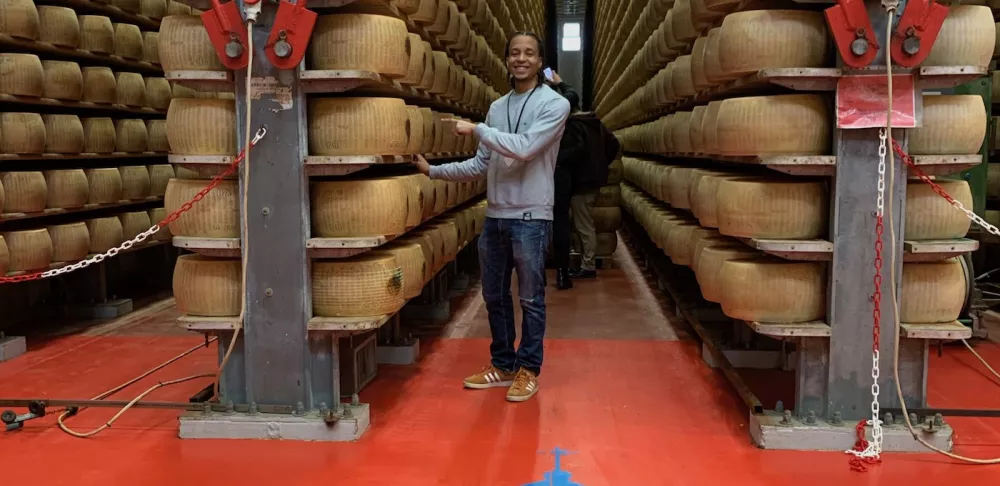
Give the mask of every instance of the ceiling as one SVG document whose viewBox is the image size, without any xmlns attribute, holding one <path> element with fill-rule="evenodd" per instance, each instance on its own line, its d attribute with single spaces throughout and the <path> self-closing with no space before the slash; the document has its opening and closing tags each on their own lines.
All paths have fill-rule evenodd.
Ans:
<svg viewBox="0 0 1000 486">
<path fill-rule="evenodd" d="M 584 15 L 586 4 L 586 0 L 555 0 L 556 8 L 556 12 L 558 15 L 571 16 L 580 16 Z"/>
</svg>

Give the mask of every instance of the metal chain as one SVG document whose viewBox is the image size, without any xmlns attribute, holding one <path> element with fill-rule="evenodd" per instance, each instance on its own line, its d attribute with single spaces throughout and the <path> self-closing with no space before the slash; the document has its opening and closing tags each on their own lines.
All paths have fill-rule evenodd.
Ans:
<svg viewBox="0 0 1000 486">
<path fill-rule="evenodd" d="M 973 222 L 993 235 L 1000 236 L 1000 229 L 988 222 L 948 194 L 914 163 L 912 157 L 905 153 L 896 141 L 892 140 L 891 142 L 895 153 L 900 156 L 906 165 L 917 174 L 920 180 L 930 185 L 933 191 L 945 199 L 954 207 L 961 211 Z"/>
<path fill-rule="evenodd" d="M 879 348 L 880 344 L 881 297 L 883 258 L 882 257 L 884 225 L 885 178 L 886 164 L 888 154 L 887 141 L 889 137 L 886 129 L 882 128 L 879 132 L 880 143 L 878 151 L 879 159 L 878 168 L 875 252 L 873 285 L 874 289 L 872 296 L 873 306 L 872 383 L 871 389 L 872 397 L 871 410 L 872 416 L 870 420 L 860 422 L 857 426 L 857 440 L 854 448 L 845 452 L 855 455 L 858 461 L 851 466 L 860 471 L 865 470 L 864 463 L 877 463 L 880 459 L 883 437 L 880 416 L 879 394 L 880 360 Z M 864 435 L 864 425 L 872 425 L 872 441 L 867 441 Z"/>
<path fill-rule="evenodd" d="M 189 201 L 185 203 L 178 209 L 153 226 L 121 244 L 102 253 L 60 268 L 8 277 L 0 277 L 0 284 L 30 281 L 53 277 L 75 271 L 103 261 L 131 248 L 152 236 L 171 223 L 175 221 L 184 213 L 192 209 L 193 205 L 202 200 L 209 192 L 217 187 L 225 178 L 233 173 L 245 157 L 245 152 L 241 151 L 224 171 L 212 178 L 210 183 Z M 251 149 L 263 138 L 267 131 L 265 127 L 261 127 L 256 133 L 250 144 Z"/>
</svg>

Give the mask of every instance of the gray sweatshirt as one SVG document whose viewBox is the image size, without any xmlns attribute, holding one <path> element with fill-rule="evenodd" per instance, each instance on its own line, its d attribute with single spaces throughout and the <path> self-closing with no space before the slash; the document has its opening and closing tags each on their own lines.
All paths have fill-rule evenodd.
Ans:
<svg viewBox="0 0 1000 486">
<path fill-rule="evenodd" d="M 511 91 L 491 104 L 485 123 L 478 124 L 475 131 L 480 141 L 476 156 L 467 161 L 431 166 L 429 176 L 433 179 L 467 181 L 487 177 L 487 217 L 500 219 L 553 220 L 554 172 L 561 138 L 571 105 L 564 97 L 544 83 L 536 89 L 533 94 Z M 515 134 L 513 129 L 520 115 L 520 124 Z"/>
</svg>

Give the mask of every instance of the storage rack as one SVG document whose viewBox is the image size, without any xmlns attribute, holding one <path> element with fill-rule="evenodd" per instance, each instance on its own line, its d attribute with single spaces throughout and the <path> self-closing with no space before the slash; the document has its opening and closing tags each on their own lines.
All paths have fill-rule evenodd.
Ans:
<svg viewBox="0 0 1000 486">
<path fill-rule="evenodd" d="M 830 239 L 804 241 L 743 239 L 749 247 L 787 260 L 820 260 L 829 262 L 828 308 L 825 321 L 792 324 L 744 322 L 755 333 L 795 347 L 795 410 L 789 415 L 780 403 L 764 407 L 752 396 L 728 362 L 720 364 L 750 407 L 751 436 L 758 445 L 765 448 L 847 450 L 855 444 L 855 425 L 871 415 L 872 286 L 875 234 L 876 166 L 879 142 L 877 129 L 835 130 L 833 152 L 829 155 L 800 155 L 728 157 L 688 153 L 651 153 L 630 154 L 690 167 L 751 167 L 794 175 L 831 177 Z M 629 102 L 630 96 L 669 63 L 651 39 L 670 10 L 693 4 L 679 1 L 620 2 L 613 0 L 597 0 L 595 98 L 598 114 L 615 130 L 637 125 L 711 101 L 740 96 L 777 93 L 834 91 L 841 76 L 855 73 L 845 68 L 790 66 L 764 70 L 660 107 Z M 903 230 L 908 168 L 895 156 L 895 193 L 891 195 L 898 240 L 885 242 L 885 253 L 894 245 L 898 256 L 896 269 L 883 268 L 882 296 L 891 291 L 900 294 L 902 262 L 942 260 L 977 250 L 979 242 L 969 239 L 942 241 L 903 241 Z M 927 406 L 927 365 L 930 341 L 969 338 L 971 330 L 957 322 L 932 325 L 902 323 L 900 362 L 902 388 L 910 408 Z M 894 330 L 892 310 L 884 297 L 882 308 L 880 402 L 883 408 L 899 408 L 892 372 Z M 925 66 L 912 70 L 921 90 L 948 88 L 984 77 L 987 66 Z M 929 175 L 947 175 L 982 166 L 986 161 L 980 153 L 914 157 L 916 165 Z M 721 340 L 747 344 L 746 333 L 723 317 L 722 322 L 692 322 L 709 349 L 721 348 Z M 692 298 L 699 301 L 701 296 L 679 293 L 678 277 L 691 272 L 670 264 L 661 274 L 661 286 L 671 291 L 685 317 Z M 884 450 L 917 450 L 920 446 L 898 425 L 884 427 Z M 712 2 L 718 17 L 706 27 L 718 27 L 728 13 L 761 8 L 744 1 Z M 940 446 L 950 448 L 950 427 L 931 418 L 921 425 L 931 431 L 924 437 Z M 878 2 L 866 2 L 879 44 L 885 46 L 885 13 Z M 811 6 L 787 2 L 787 9 L 826 9 L 832 2 Z M 868 72 L 884 72 L 885 58 L 879 53 Z M 906 151 L 907 130 L 894 130 L 894 137 Z M 897 289 L 889 289 L 888 271 L 896 272 Z M 632 31 L 613 29 L 621 25 L 635 25 Z M 644 232 L 628 217 L 630 229 Z M 679 54 L 691 54 L 691 43 Z"/>
<path fill-rule="evenodd" d="M 466 280 L 461 273 L 475 261 L 475 234 L 460 242 L 459 264 L 449 263 L 427 284 L 422 295 L 411 304 L 395 314 L 358 317 L 315 317 L 312 313 L 310 276 L 313 259 L 351 258 L 382 246 L 398 235 L 357 238 L 315 238 L 311 229 L 309 184 L 315 177 L 359 177 L 407 173 L 412 155 L 315 156 L 309 153 L 307 101 L 311 96 L 335 94 L 402 98 L 408 103 L 481 121 L 488 103 L 464 104 L 367 70 L 309 70 L 308 54 L 297 70 L 279 71 L 267 59 L 263 52 L 276 9 L 267 3 L 254 27 L 253 81 L 269 80 L 266 88 L 246 94 L 246 71 L 167 71 L 164 76 L 173 83 L 201 91 L 236 92 L 238 144 L 242 148 L 247 95 L 252 95 L 252 129 L 267 127 L 266 137 L 250 154 L 251 179 L 248 186 L 241 176 L 240 193 L 248 198 L 246 220 L 241 238 L 219 239 L 175 236 L 173 245 L 208 256 L 235 257 L 248 242 L 245 316 L 231 356 L 222 372 L 219 401 L 247 407 L 249 414 L 188 413 L 181 418 L 181 437 L 275 437 L 314 440 L 354 440 L 364 433 L 369 423 L 369 409 L 354 396 L 350 404 L 341 404 L 341 397 L 355 392 L 371 379 L 373 334 L 381 329 L 380 340 L 409 350 L 411 361 L 416 352 L 400 330 L 400 316 L 447 317 L 448 285 Z M 408 29 L 493 89 L 496 97 L 507 90 L 503 69 L 482 69 L 467 59 L 425 20 L 415 20 L 403 10 L 427 3 L 378 0 L 309 2 L 308 7 L 321 15 L 337 13 L 375 14 L 404 19 Z M 480 33 L 477 23 L 488 22 L 494 25 L 487 40 L 493 67 L 502 68 L 503 45 L 509 33 L 526 28 L 541 32 L 544 17 L 540 1 L 444 1 L 438 7 L 455 4 L 463 15 L 478 10 L 475 22 L 469 17 L 473 33 Z M 220 336 L 219 343 L 228 343 L 239 330 L 239 318 L 184 316 L 180 322 L 191 330 Z M 234 159 L 229 156 L 171 155 L 171 162 L 205 173 L 216 173 Z M 431 160 L 453 159 L 472 155 L 466 152 L 424 154 Z M 278 407 L 289 414 L 253 414 L 259 406 Z M 209 8 L 208 2 L 186 2 L 194 8 Z M 291 153 L 303 163 L 271 163 L 288 160 Z M 270 109 L 280 96 L 284 109 Z M 221 363 L 226 346 L 219 346 Z"/>
<path fill-rule="evenodd" d="M 96 201 L 92 198 L 81 205 L 70 207 L 53 207 L 49 204 L 37 211 L 19 212 L 8 203 L 0 217 L 0 232 L 6 233 L 72 224 L 98 218 L 119 217 L 131 213 L 148 212 L 151 218 L 162 211 L 163 203 L 162 193 L 151 193 L 149 183 L 137 188 L 128 188 L 131 194 L 116 201 Z M 148 86 L 148 81 L 163 76 L 155 57 L 155 52 L 144 51 L 142 58 L 118 51 L 118 39 L 113 52 L 96 52 L 83 49 L 80 45 L 56 44 L 43 41 L 39 35 L 25 35 L 23 28 L 8 24 L 12 32 L 0 32 L 0 50 L 4 53 L 32 54 L 42 61 L 56 60 L 73 62 L 82 67 L 99 66 L 110 68 L 115 73 L 139 73 Z M 155 151 L 156 147 L 146 147 L 141 150 L 61 153 L 33 150 L 29 153 L 0 153 L 0 169 L 3 173 L 30 172 L 53 174 L 57 171 L 63 172 L 122 167 L 142 167 L 146 173 L 150 167 L 167 165 L 166 151 Z M 0 110 L 4 113 L 19 113 L 76 115 L 79 119 L 105 117 L 115 121 L 133 119 L 142 121 L 163 120 L 167 106 L 153 106 L 151 100 L 99 100 L 75 99 L 65 96 L 56 99 L 45 93 L 40 95 L 0 91 Z M 83 278 L 89 281 L 70 280 L 75 291 L 70 296 L 70 312 L 91 316 L 112 317 L 131 311 L 131 301 L 127 299 L 109 298 L 105 263 L 99 263 L 72 279 Z M 112 5 L 80 0 L 39 0 L 25 3 L 24 7 L 33 6 L 37 9 L 67 8 L 71 14 L 105 17 L 113 24 L 133 24 L 145 33 L 158 31 L 159 19 Z M 163 255 L 142 255 L 167 260 L 172 254 L 164 244 L 167 236 L 164 232 L 125 252 L 133 252 L 159 246 Z M 13 277 L 40 270 L 61 268 L 75 261 L 52 261 L 47 268 L 12 268 L 5 277 Z M 87 259 L 102 251 L 105 247 L 92 239 L 89 255 L 79 254 L 80 258 Z M 12 249 L 10 253 L 27 252 L 27 248 Z M 9 202 L 14 188 L 8 188 L 7 197 Z M 133 213 L 132 219 L 144 219 Z M 13 315 L 18 310 L 9 309 Z"/>
</svg>

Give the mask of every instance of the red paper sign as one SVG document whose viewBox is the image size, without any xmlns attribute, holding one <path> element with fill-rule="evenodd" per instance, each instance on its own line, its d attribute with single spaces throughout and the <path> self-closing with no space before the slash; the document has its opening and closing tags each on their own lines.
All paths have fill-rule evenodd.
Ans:
<svg viewBox="0 0 1000 486">
<path fill-rule="evenodd" d="M 886 126 L 888 106 L 888 92 L 887 79 L 884 74 L 846 75 L 839 79 L 836 93 L 837 127 L 843 129 L 877 128 Z M 913 76 L 909 74 L 893 74 L 893 91 L 892 124 L 894 128 L 913 128 L 917 126 L 915 85 Z"/>
</svg>

